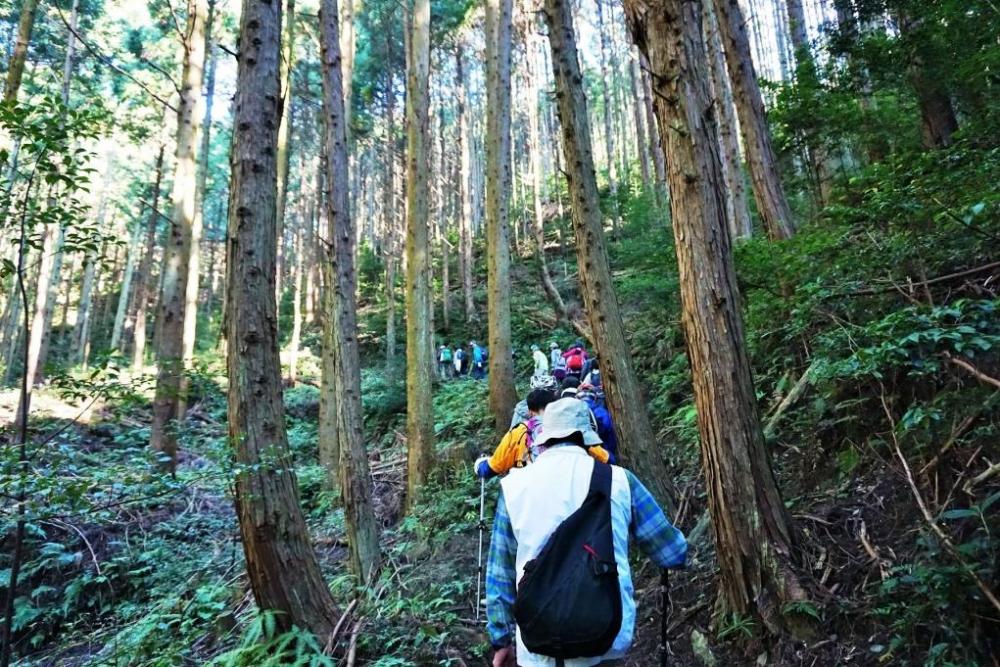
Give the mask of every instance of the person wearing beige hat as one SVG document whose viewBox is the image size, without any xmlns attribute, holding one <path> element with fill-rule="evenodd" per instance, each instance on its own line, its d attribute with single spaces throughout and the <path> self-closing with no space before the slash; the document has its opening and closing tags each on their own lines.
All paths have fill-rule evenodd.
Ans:
<svg viewBox="0 0 1000 667">
<path fill-rule="evenodd" d="M 592 426 L 589 409 L 585 403 L 574 398 L 563 398 L 547 405 L 535 443 L 538 453 L 533 465 L 511 471 L 501 482 L 501 492 L 494 521 L 486 574 L 487 627 L 491 643 L 496 651 L 493 662 L 494 667 L 557 667 L 588 667 L 622 659 L 632 643 L 636 616 L 636 606 L 628 554 L 629 539 L 633 537 L 644 553 L 661 568 L 681 567 L 686 560 L 687 544 L 683 534 L 670 523 L 648 490 L 629 470 L 610 465 L 610 512 L 613 552 L 621 596 L 621 622 L 616 636 L 602 655 L 565 659 L 532 653 L 527 648 L 514 616 L 519 583 L 524 581 L 526 565 L 539 554 L 557 528 L 580 508 L 590 493 L 598 464 L 585 449 L 600 444 L 601 439 Z"/>
</svg>

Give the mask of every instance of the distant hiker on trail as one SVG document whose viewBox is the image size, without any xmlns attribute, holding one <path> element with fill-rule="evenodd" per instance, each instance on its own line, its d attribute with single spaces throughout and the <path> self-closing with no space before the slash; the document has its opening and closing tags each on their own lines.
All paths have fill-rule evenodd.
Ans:
<svg viewBox="0 0 1000 667">
<path fill-rule="evenodd" d="M 599 361 L 597 358 L 593 358 L 587 372 L 582 381 L 582 384 L 591 385 L 592 387 L 600 389 L 602 386 L 601 376 L 599 368 Z"/>
<path fill-rule="evenodd" d="M 486 361 L 486 355 L 485 350 L 474 341 L 470 341 L 471 355 L 471 361 L 472 377 L 475 379 L 484 379 L 486 375 L 485 367 Z"/>
<path fill-rule="evenodd" d="M 452 376 L 453 360 L 453 354 L 451 348 L 446 345 L 440 345 L 438 352 L 438 366 L 441 379 L 445 380 Z"/>
<path fill-rule="evenodd" d="M 630 470 L 596 463 L 582 448 L 601 440 L 591 427 L 588 410 L 582 401 L 563 399 L 547 405 L 535 446 L 539 451 L 534 463 L 503 478 L 494 521 L 486 574 L 488 633 L 495 652 L 493 667 L 555 667 L 588 667 L 624 657 L 631 645 L 635 627 L 636 611 L 628 552 L 629 537 L 633 537 L 643 552 L 660 568 L 683 567 L 687 552 L 686 537 L 670 523 L 649 492 Z M 586 558 L 567 557 L 585 552 Z"/>
<path fill-rule="evenodd" d="M 487 479 L 508 473 L 512 468 L 519 468 L 528 465 L 535 458 L 534 440 L 540 431 L 542 417 L 547 406 L 558 398 L 551 390 L 540 388 L 533 388 L 526 399 L 515 408 L 515 417 L 516 423 L 512 423 L 511 428 L 498 445 L 491 456 L 481 456 L 474 464 L 475 475 Z M 608 452 L 598 444 L 588 448 L 588 453 L 597 460 L 606 463 L 612 460 Z M 523 403 L 525 407 L 522 414 L 519 409 Z"/>
<path fill-rule="evenodd" d="M 548 374 L 549 370 L 549 361 L 545 354 L 540 349 L 538 345 L 532 345 L 531 348 L 533 355 L 534 366 L 533 375 L 537 376 L 543 374 Z"/>
<path fill-rule="evenodd" d="M 456 344 L 454 351 L 453 358 L 454 374 L 456 377 L 464 375 L 467 370 L 467 366 L 466 361 L 468 356 L 460 344 Z"/>
<path fill-rule="evenodd" d="M 582 376 L 588 356 L 582 340 L 577 340 L 569 349 L 562 353 L 562 356 L 565 360 L 568 375 L 574 375 L 579 378 Z"/>
<path fill-rule="evenodd" d="M 562 355 L 562 352 L 557 343 L 553 341 L 550 344 L 550 366 L 552 375 L 560 382 L 566 377 L 566 362 Z"/>
</svg>

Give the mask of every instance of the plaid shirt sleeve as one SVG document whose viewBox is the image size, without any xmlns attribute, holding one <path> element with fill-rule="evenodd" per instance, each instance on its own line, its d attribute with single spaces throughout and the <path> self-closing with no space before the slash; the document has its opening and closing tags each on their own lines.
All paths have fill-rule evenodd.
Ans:
<svg viewBox="0 0 1000 667">
<path fill-rule="evenodd" d="M 630 528 L 640 548 L 654 563 L 663 568 L 677 568 L 685 565 L 687 554 L 687 541 L 682 532 L 671 524 L 651 494 L 631 471 L 626 470 L 632 498 L 632 522 Z"/>
<path fill-rule="evenodd" d="M 508 646 L 513 643 L 515 632 L 515 623 L 513 615 L 513 606 L 516 594 L 516 556 L 517 546 L 501 489 L 494 521 L 486 572 L 487 618 L 487 629 L 493 648 Z"/>
</svg>

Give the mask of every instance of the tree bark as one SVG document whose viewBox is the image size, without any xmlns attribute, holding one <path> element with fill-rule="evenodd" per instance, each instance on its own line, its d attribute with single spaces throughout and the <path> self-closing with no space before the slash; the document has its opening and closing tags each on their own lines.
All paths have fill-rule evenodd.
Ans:
<svg viewBox="0 0 1000 667">
<path fill-rule="evenodd" d="M 486 212 L 487 237 L 489 361 L 489 401 L 498 434 L 509 428 L 511 414 L 518 397 L 515 391 L 511 344 L 510 299 L 511 288 L 510 269 L 510 219 L 509 214 L 511 183 L 511 80 L 512 0 L 487 0 L 485 21 L 487 53 L 486 74 L 487 79 Z"/>
<path fill-rule="evenodd" d="M 681 285 L 682 320 L 692 372 L 708 500 L 720 568 L 722 612 L 756 616 L 774 633 L 789 628 L 785 603 L 806 600 L 793 566 L 793 528 L 776 485 L 762 431 L 746 345 L 735 270 L 722 202 L 723 174 L 718 152 L 714 110 L 707 87 L 708 69 L 701 30 L 702 16 L 699 5 L 681 0 L 626 0 L 626 9 L 635 39 L 656 72 L 656 107 L 662 138 L 671 157 L 668 174 L 671 197 L 671 217 Z"/>
<path fill-rule="evenodd" d="M 201 140 L 195 190 L 196 203 L 191 229 L 191 242 L 185 291 L 183 330 L 183 351 L 184 367 L 190 370 L 193 366 L 197 335 L 197 323 L 199 312 L 201 243 L 203 235 L 205 212 L 206 186 L 210 161 L 211 127 L 215 85 L 216 63 L 213 34 L 216 0 L 208 0 L 204 37 L 205 59 L 207 73 L 204 99 L 205 107 L 201 131 Z M 186 398 L 188 391 L 188 379 L 186 375 L 182 377 L 178 413 L 181 418 L 186 412 Z"/>
<path fill-rule="evenodd" d="M 609 75 L 608 71 L 609 47 L 608 31 L 605 27 L 603 15 L 603 0 L 595 0 L 597 12 L 600 50 L 599 48 L 600 75 L 603 103 L 604 141 L 606 157 L 606 165 L 608 169 L 608 181 L 610 193 L 613 239 L 618 240 L 620 217 L 618 203 L 618 177 L 614 147 L 614 136 L 612 126 L 612 109 L 614 105 L 611 95 L 608 81 Z"/>
<path fill-rule="evenodd" d="M 17 38 L 8 66 L 3 99 L 5 103 L 16 100 L 24 71 L 28 47 L 30 43 L 38 7 L 38 0 L 24 0 L 20 11 Z"/>
<path fill-rule="evenodd" d="M 295 29 L 295 0 L 285 0 L 286 5 L 285 28 L 281 66 L 281 90 L 283 107 L 278 135 L 277 174 L 278 184 L 277 205 L 277 247 L 276 294 L 278 311 L 280 316 L 282 297 L 282 281 L 284 265 L 284 234 L 291 147 L 292 106 Z"/>
<path fill-rule="evenodd" d="M 281 631 L 297 625 L 325 640 L 340 618 L 319 568 L 302 514 L 285 429 L 277 335 L 277 312 L 274 291 L 276 261 L 277 133 L 281 112 L 279 77 L 281 22 L 281 3 L 243 0 L 236 85 L 227 253 L 226 307 L 229 433 L 239 471 L 234 494 L 249 578 L 258 607 L 263 611 L 277 611 L 276 622 Z"/>
<path fill-rule="evenodd" d="M 110 348 L 114 351 L 120 351 L 121 344 L 132 291 L 132 284 L 134 279 L 136 263 L 136 258 L 139 252 L 142 226 L 137 222 L 133 225 L 125 261 L 124 274 L 120 289 L 117 308 L 111 335 Z"/>
<path fill-rule="evenodd" d="M 601 219 L 589 124 L 570 6 L 568 0 L 546 0 L 544 12 L 548 30 L 555 76 L 556 94 L 576 242 L 581 291 L 599 359 L 609 407 L 613 416 L 623 462 L 638 470 L 660 500 L 672 507 L 672 489 L 645 407 L 646 403 L 633 370 L 617 298 L 613 288 Z"/>
<path fill-rule="evenodd" d="M 646 124 L 648 135 L 648 143 L 656 176 L 655 191 L 657 203 L 662 207 L 666 202 L 666 163 L 665 154 L 660 142 L 660 138 L 657 128 L 653 103 L 648 62 L 644 55 L 640 53 L 640 76 L 643 93 L 643 105 L 645 110 Z"/>
<path fill-rule="evenodd" d="M 773 240 L 790 238 L 794 232 L 793 220 L 778 173 L 776 160 L 771 143 L 763 102 L 751 56 L 744 18 L 738 0 L 713 0 L 733 91 L 757 208 L 768 236 Z M 654 69 L 654 87 L 661 85 L 664 74 Z"/>
<path fill-rule="evenodd" d="M 726 218 L 732 239 L 743 239 L 752 237 L 752 225 L 741 163 L 733 99 L 716 15 L 710 2 L 704 2 L 703 6 L 703 28 L 713 104 L 717 112 L 717 121 L 723 171 Z"/>
<path fill-rule="evenodd" d="M 126 320 L 132 322 L 132 348 L 133 354 L 132 367 L 135 371 L 141 369 L 145 361 L 146 327 L 147 309 L 150 297 L 150 286 L 153 258 L 156 248 L 156 232 L 160 216 L 159 205 L 162 181 L 165 147 L 162 143 L 159 148 L 155 169 L 156 174 L 153 189 L 152 198 L 146 230 L 145 250 L 138 269 L 134 292 L 129 309 L 131 313 Z"/>
<path fill-rule="evenodd" d="M 41 357 L 43 338 L 46 334 L 46 321 L 51 322 L 52 303 L 55 295 L 51 286 L 56 275 L 56 259 L 61 256 L 61 245 L 62 229 L 55 223 L 48 223 L 44 232 L 35 291 L 34 308 L 28 337 L 26 342 L 28 346 L 27 357 L 27 365 L 24 371 L 30 385 L 32 386 L 41 380 L 40 365 L 44 363 Z"/>
<path fill-rule="evenodd" d="M 170 230 L 164 253 L 162 284 L 158 310 L 156 349 L 158 371 L 154 401 L 151 434 L 151 448 L 163 457 L 163 467 L 172 472 L 176 469 L 177 449 L 177 420 L 184 417 L 179 411 L 183 401 L 181 394 L 182 378 L 185 370 L 183 340 L 188 267 L 192 249 L 192 230 L 196 207 L 196 177 L 199 139 L 202 119 L 198 114 L 205 58 L 205 30 L 207 15 L 207 0 L 189 0 L 186 40 L 182 45 L 183 59 L 182 84 L 179 102 Z"/>
<path fill-rule="evenodd" d="M 472 156 L 472 138 L 470 131 L 466 98 L 466 82 L 464 72 L 464 52 L 463 45 L 460 41 L 456 48 L 456 66 L 455 82 L 459 131 L 458 135 L 461 170 L 459 185 L 461 192 L 461 213 L 459 229 L 460 263 L 465 318 L 467 323 L 473 322 L 476 317 L 473 290 L 473 282 L 472 223 L 473 215 Z"/>
<path fill-rule="evenodd" d="M 334 366 L 340 446 L 340 484 L 345 512 L 345 521 L 350 548 L 352 569 L 363 585 L 371 582 L 380 562 L 378 528 L 372 504 L 372 482 L 364 440 L 364 416 L 362 411 L 360 361 L 356 307 L 357 275 L 355 265 L 356 225 L 349 211 L 349 184 L 346 122 L 348 115 L 344 106 L 344 87 L 340 43 L 337 0 L 322 0 L 321 11 L 324 105 L 326 119 L 325 154 L 329 196 L 327 201 L 333 282 L 331 286 L 333 309 L 328 318 L 333 334 L 330 338 L 336 347 Z"/>
<path fill-rule="evenodd" d="M 386 126 L 385 179 L 383 193 L 383 210 L 385 218 L 385 225 L 383 245 L 383 256 L 385 267 L 386 329 L 386 342 L 385 347 L 387 368 L 391 373 L 396 363 L 396 304 L 395 289 L 397 262 L 397 247 L 395 235 L 396 221 L 395 189 L 396 183 L 395 92 L 393 88 L 393 78 L 391 70 L 387 75 L 386 98 Z"/>
<path fill-rule="evenodd" d="M 406 309 L 408 474 L 407 505 L 411 511 L 418 501 L 432 464 L 434 439 L 432 400 L 433 352 L 430 274 L 428 153 L 429 110 L 430 26 L 430 0 L 414 0 L 412 7 L 406 102 L 408 144 L 406 157 L 407 161 Z"/>
<path fill-rule="evenodd" d="M 921 134 L 924 147 L 930 149 L 947 147 L 953 143 L 952 135 L 958 130 L 958 124 L 950 96 L 943 83 L 927 72 L 917 36 L 922 26 L 920 20 L 914 18 L 901 9 L 897 9 L 895 19 L 901 34 L 906 42 L 909 61 L 908 70 L 910 80 L 916 94 L 921 114 Z"/>
<path fill-rule="evenodd" d="M 544 212 L 542 202 L 543 180 L 543 160 L 544 152 L 541 138 L 539 113 L 540 95 L 539 81 L 543 76 L 538 63 L 538 53 L 545 46 L 540 42 L 543 38 L 529 25 L 526 38 L 527 58 L 529 141 L 525 151 L 530 155 L 533 197 L 532 201 L 533 209 L 535 251 L 540 277 L 544 291 L 555 309 L 557 318 L 570 325 L 574 319 L 561 296 L 551 276 L 548 266 L 545 248 Z"/>
<path fill-rule="evenodd" d="M 643 97 L 639 89 L 637 71 L 638 67 L 637 60 L 630 51 L 629 56 L 629 84 L 632 102 L 631 106 L 633 113 L 633 122 L 635 129 L 636 154 L 640 164 L 640 171 L 643 187 L 647 189 L 651 187 L 650 151 L 647 150 L 646 143 L 648 134 L 644 126 L 644 106 Z"/>
</svg>

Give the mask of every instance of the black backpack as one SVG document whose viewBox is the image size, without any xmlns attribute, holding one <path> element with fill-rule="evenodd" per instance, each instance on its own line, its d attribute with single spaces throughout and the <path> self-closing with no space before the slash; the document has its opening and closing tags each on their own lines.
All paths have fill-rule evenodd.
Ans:
<svg viewBox="0 0 1000 667">
<path fill-rule="evenodd" d="M 611 466 L 595 461 L 588 494 L 581 507 L 560 524 L 537 556 L 526 564 L 518 588 L 513 610 L 523 643 L 533 653 L 559 659 L 603 656 L 610 649 L 621 628 L 622 606 L 617 566 L 615 561 L 611 517 Z"/>
</svg>

